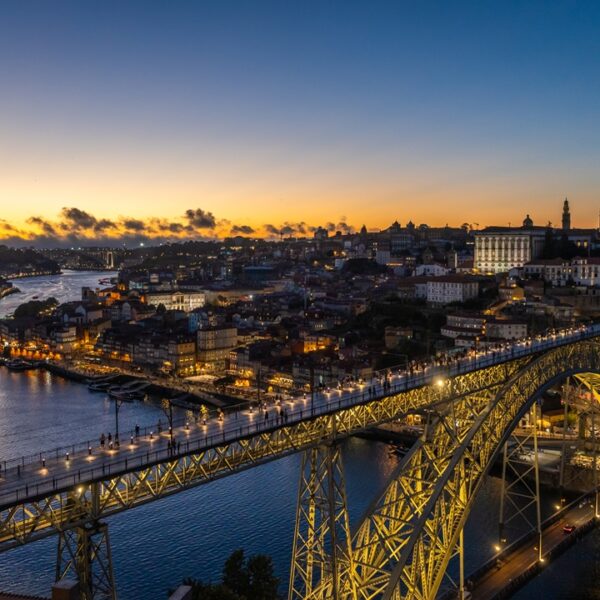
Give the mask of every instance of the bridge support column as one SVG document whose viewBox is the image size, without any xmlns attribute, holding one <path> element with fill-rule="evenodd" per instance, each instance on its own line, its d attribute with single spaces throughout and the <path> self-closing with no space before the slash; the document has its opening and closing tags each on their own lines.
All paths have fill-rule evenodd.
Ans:
<svg viewBox="0 0 600 600">
<path fill-rule="evenodd" d="M 75 528 L 62 531 L 59 536 L 56 576 L 56 581 L 71 577 L 76 578 L 80 586 L 82 600 L 116 600 L 116 595 L 108 530 L 108 526 L 98 521 L 94 521 Z"/>
<path fill-rule="evenodd" d="M 508 541 L 506 528 L 512 522 L 520 519 L 538 534 L 538 557 L 541 561 L 543 555 L 539 475 L 538 442 L 537 430 L 538 426 L 538 408 L 535 402 L 531 409 L 530 416 L 531 422 L 527 435 L 512 435 L 504 446 L 502 469 L 502 491 L 500 501 L 499 530 L 499 547 L 504 547 Z M 535 509 L 535 517 L 531 514 Z"/>
<path fill-rule="evenodd" d="M 86 508 L 88 512 L 87 521 L 74 527 L 67 527 L 59 533 L 56 572 L 56 582 L 69 577 L 78 580 L 82 600 L 116 600 L 116 593 L 108 528 L 106 524 L 100 521 L 99 488 L 97 483 L 92 483 L 89 488 L 89 493 Z M 74 500 L 81 502 L 81 496 L 86 495 L 86 490 L 78 490 L 74 495 Z"/>
<path fill-rule="evenodd" d="M 352 586 L 352 572 L 350 539 L 344 476 L 339 446 L 334 441 L 307 450 L 303 453 L 298 495 L 294 543 L 290 576 L 288 600 L 305 600 L 309 598 L 337 598 L 341 596 L 341 586 Z"/>
</svg>

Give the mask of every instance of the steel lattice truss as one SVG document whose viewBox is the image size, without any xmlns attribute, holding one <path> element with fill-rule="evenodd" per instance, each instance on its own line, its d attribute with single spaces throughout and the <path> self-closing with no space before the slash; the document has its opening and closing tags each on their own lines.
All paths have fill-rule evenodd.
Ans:
<svg viewBox="0 0 600 600">
<path fill-rule="evenodd" d="M 131 471 L 93 481 L 83 481 L 74 487 L 0 508 L 0 552 L 19 545 L 81 525 L 90 520 L 90 514 L 97 520 L 108 516 L 235 472 L 317 445 L 333 436 L 340 438 L 436 404 L 441 405 L 450 398 L 463 397 L 486 390 L 507 380 L 532 360 L 531 356 L 454 377 L 442 387 L 433 384 L 338 410 L 333 406 L 330 413 L 297 423 L 275 427 L 270 431 L 260 433 Z M 92 490 L 95 486 L 99 489 L 92 503 Z"/>
<path fill-rule="evenodd" d="M 323 582 L 327 582 L 326 596 L 335 598 L 339 597 L 339 588 L 342 568 L 351 569 L 351 564 L 347 564 L 347 557 L 351 556 L 349 526 L 344 478 L 339 447 L 334 441 L 306 450 L 303 454 L 298 496 L 297 513 L 288 599 L 293 600 L 301 600 L 312 597 Z"/>
<path fill-rule="evenodd" d="M 510 433 L 543 388 L 564 376 L 580 372 L 597 371 L 600 366 L 600 344 L 596 342 L 583 342 L 549 351 L 502 381 L 492 379 L 485 392 L 475 392 L 438 406 L 429 423 L 423 436 L 396 471 L 383 495 L 378 499 L 353 537 L 353 582 L 346 581 L 342 598 L 350 598 L 355 589 L 359 599 L 408 599 L 431 600 L 435 597 L 473 501 L 485 474 Z"/>
<path fill-rule="evenodd" d="M 59 536 L 56 579 L 58 581 L 64 578 L 71 577 L 79 580 L 80 592 L 84 600 L 116 600 L 116 595 L 112 565 L 111 552 L 107 525 L 99 522 L 92 522 L 80 527 L 65 530 Z"/>
</svg>

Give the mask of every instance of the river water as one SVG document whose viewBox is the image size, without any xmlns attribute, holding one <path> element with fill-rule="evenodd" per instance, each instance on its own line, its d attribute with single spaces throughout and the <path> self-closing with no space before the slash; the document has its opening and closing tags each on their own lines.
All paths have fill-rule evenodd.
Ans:
<svg viewBox="0 0 600 600">
<path fill-rule="evenodd" d="M 187 576 L 217 581 L 224 561 L 233 550 L 242 547 L 249 553 L 266 553 L 272 556 L 283 592 L 286 585 L 292 544 L 300 455 L 294 455 L 204 485 L 125 512 L 108 519 L 118 593 L 121 600 L 161 600 Z M 101 432 L 114 431 L 114 404 L 102 394 L 90 393 L 86 386 L 55 377 L 44 371 L 16 373 L 0 367 L 0 460 L 80 441 L 97 438 Z M 555 562 L 516 596 L 520 599 L 560 599 L 588 600 L 600 598 L 596 584 L 600 569 L 600 531 L 595 531 Z M 355 526 L 380 492 L 398 461 L 386 444 L 353 438 L 342 444 L 351 525 Z M 54 575 L 57 540 L 53 537 L 0 554 L 0 590 L 48 596 Z M 498 479 L 489 477 L 479 495 L 466 527 L 466 572 L 471 571 L 493 554 L 493 545 L 496 540 L 500 484 Z M 164 416 L 160 408 L 152 403 L 125 403 L 120 410 L 120 430 L 126 432 L 136 425 L 151 425 Z M 101 273 L 88 273 L 53 286 L 52 296 L 63 289 L 61 300 L 76 299 L 81 285 L 96 285 Z M 555 493 L 546 490 L 544 503 L 547 509 L 558 500 Z M 39 284 L 38 294 L 46 287 Z"/>
<path fill-rule="evenodd" d="M 0 318 L 12 313 L 21 304 L 32 300 L 34 296 L 38 296 L 40 300 L 50 297 L 54 297 L 60 302 L 79 300 L 81 296 L 81 288 L 85 286 L 93 288 L 101 287 L 100 280 L 116 276 L 117 272 L 103 271 L 75 271 L 65 270 L 63 274 L 39 277 L 29 277 L 12 280 L 13 285 L 19 289 L 21 293 L 10 294 L 0 300 Z"/>
</svg>

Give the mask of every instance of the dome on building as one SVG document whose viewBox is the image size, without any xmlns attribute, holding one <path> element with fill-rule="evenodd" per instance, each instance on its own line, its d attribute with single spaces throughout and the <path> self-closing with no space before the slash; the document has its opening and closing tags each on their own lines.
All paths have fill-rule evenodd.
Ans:
<svg viewBox="0 0 600 600">
<path fill-rule="evenodd" d="M 533 226 L 533 222 L 528 213 L 523 221 L 523 228 L 532 228 Z"/>
</svg>

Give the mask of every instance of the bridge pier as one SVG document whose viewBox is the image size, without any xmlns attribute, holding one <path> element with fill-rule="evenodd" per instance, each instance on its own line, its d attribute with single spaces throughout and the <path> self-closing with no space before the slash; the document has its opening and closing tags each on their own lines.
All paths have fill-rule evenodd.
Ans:
<svg viewBox="0 0 600 600">
<path fill-rule="evenodd" d="M 108 526 L 104 523 L 97 521 L 93 521 L 71 529 L 67 529 L 59 533 L 56 574 L 56 581 L 75 576 L 79 582 L 82 600 L 116 600 L 116 595 L 108 530 Z"/>
<path fill-rule="evenodd" d="M 352 579 L 342 575 L 352 573 L 350 561 L 352 556 L 351 550 L 344 474 L 339 446 L 334 440 L 303 451 L 298 495 L 295 532 L 289 587 L 288 600 L 305 600 L 309 598 L 340 598 L 340 585 Z"/>
<path fill-rule="evenodd" d="M 500 499 L 499 530 L 499 548 L 505 547 L 508 543 L 506 527 L 513 521 L 520 518 L 530 527 L 536 531 L 538 536 L 538 557 L 541 561 L 543 556 L 540 493 L 539 461 L 537 432 L 538 426 L 538 409 L 536 402 L 531 406 L 530 417 L 531 425 L 528 436 L 520 437 L 513 435 L 504 443 L 502 469 L 502 489 Z M 534 447 L 532 460 L 528 460 L 530 446 Z M 530 511 L 535 507 L 535 521 L 531 518 Z"/>
<path fill-rule="evenodd" d="M 87 513 L 87 520 L 69 528 L 68 524 L 59 532 L 56 571 L 56 581 L 68 578 L 76 578 L 79 583 L 82 600 L 117 600 L 108 528 L 107 524 L 100 520 L 99 487 L 97 483 L 92 483 L 88 489 L 81 488 L 72 492 L 73 502 L 79 501 L 85 508 Z"/>
</svg>

